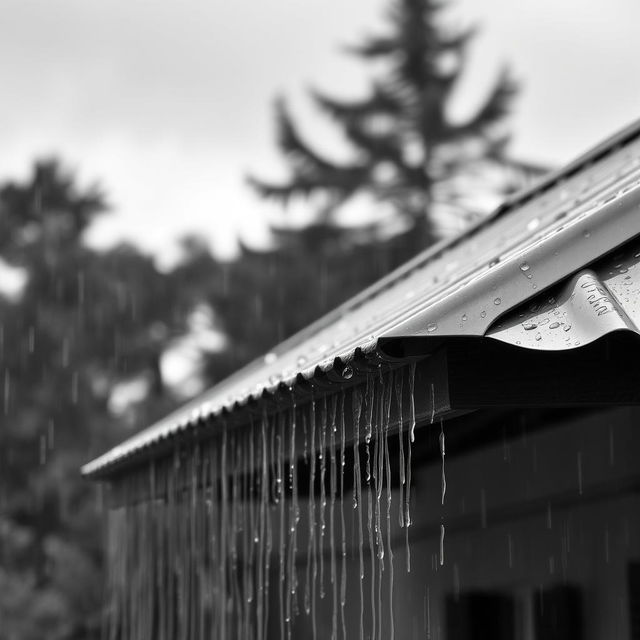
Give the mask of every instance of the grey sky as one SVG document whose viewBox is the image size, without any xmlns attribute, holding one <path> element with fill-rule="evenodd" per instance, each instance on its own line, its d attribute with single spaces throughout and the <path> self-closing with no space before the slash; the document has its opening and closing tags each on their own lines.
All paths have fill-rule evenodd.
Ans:
<svg viewBox="0 0 640 640">
<path fill-rule="evenodd" d="M 305 99 L 305 88 L 313 84 L 337 95 L 356 95 L 365 85 L 361 64 L 339 53 L 339 45 L 355 41 L 359 35 L 380 25 L 386 2 L 359 0 L 235 0 L 229 3 L 218 0 L 114 0 L 99 2 L 91 0 L 2 0 L 0 7 L 0 127 L 1 135 L 0 177 L 23 176 L 35 155 L 56 153 L 78 170 L 83 181 L 101 180 L 117 214 L 108 216 L 93 232 L 91 240 L 101 245 L 125 234 L 150 249 L 166 251 L 172 237 L 190 230 L 206 233 L 218 249 L 228 250 L 237 231 L 258 239 L 269 207 L 255 199 L 242 182 L 248 169 L 265 176 L 277 176 L 282 167 L 273 146 L 272 97 L 279 92 L 288 95 L 311 137 L 339 153 L 339 145 L 329 125 L 316 118 Z M 502 63 L 508 63 L 524 87 L 513 118 L 514 155 L 559 165 L 640 115 L 640 42 L 637 37 L 640 11 L 638 0 L 559 1 L 547 0 L 460 0 L 449 13 L 453 23 L 478 24 L 482 29 L 473 46 L 469 69 L 453 111 L 462 114 L 487 90 Z"/>
</svg>

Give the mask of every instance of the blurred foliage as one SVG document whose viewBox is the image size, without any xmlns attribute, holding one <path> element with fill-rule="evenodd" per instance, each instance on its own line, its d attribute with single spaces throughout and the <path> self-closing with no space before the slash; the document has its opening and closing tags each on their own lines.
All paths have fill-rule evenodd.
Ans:
<svg viewBox="0 0 640 640">
<path fill-rule="evenodd" d="M 310 92 L 316 107 L 333 121 L 352 152 L 349 162 L 337 162 L 312 147 L 301 133 L 283 98 L 276 102 L 277 141 L 289 169 L 289 179 L 278 184 L 251 177 L 250 182 L 260 195 L 286 205 L 293 199 L 314 197 L 316 220 L 335 225 L 354 199 L 366 197 L 368 202 L 384 206 L 406 226 L 411 226 L 417 242 L 414 251 L 431 243 L 438 234 L 433 213 L 434 203 L 443 202 L 459 216 L 470 218 L 473 213 L 467 205 L 456 206 L 461 195 L 460 177 L 470 177 L 492 165 L 511 164 L 504 152 L 509 138 L 503 126 L 518 89 L 506 69 L 499 75 L 488 94 L 470 115 L 460 121 L 450 118 L 451 103 L 464 72 L 469 44 L 474 34 L 474 30 L 454 30 L 445 26 L 441 13 L 447 5 L 441 0 L 394 0 L 388 12 L 387 27 L 384 33 L 367 37 L 348 50 L 374 71 L 368 92 L 361 99 L 337 99 L 317 90 Z"/>
<path fill-rule="evenodd" d="M 543 169 L 507 158 L 505 120 L 518 89 L 506 69 L 500 74 L 486 97 L 466 120 L 453 122 L 448 114 L 454 92 L 464 72 L 473 30 L 452 30 L 443 24 L 444 1 L 438 0 L 396 0 L 391 3 L 385 33 L 368 37 L 348 50 L 375 71 L 368 93 L 360 99 L 340 100 L 312 90 L 312 100 L 334 123 L 353 151 L 351 162 L 335 162 L 313 148 L 301 133 L 283 98 L 276 102 L 277 142 L 289 171 L 288 179 L 277 184 L 250 176 L 249 183 L 264 198 L 281 204 L 286 211 L 297 199 L 313 217 L 303 228 L 285 216 L 283 222 L 272 224 L 273 249 L 261 252 L 242 246 L 240 259 L 227 267 L 223 288 L 209 289 L 208 300 L 219 316 L 229 343 L 224 364 L 216 354 L 207 367 L 208 378 L 214 382 L 330 310 L 441 238 L 437 209 L 444 202 L 460 228 L 477 219 L 481 212 L 463 202 L 470 188 L 467 181 L 486 170 L 499 168 L 501 179 L 497 185 L 488 180 L 486 188 L 503 195 L 538 175 Z M 370 212 L 370 218 L 353 227 L 345 225 L 344 216 L 355 202 Z"/>
<path fill-rule="evenodd" d="M 202 375 L 207 384 L 218 381 L 411 257 L 437 237 L 431 207 L 439 184 L 449 181 L 473 163 L 501 157 L 506 138 L 496 133 L 516 88 L 503 74 L 481 108 L 465 123 L 451 124 L 446 115 L 449 98 L 462 69 L 471 32 L 451 33 L 438 25 L 439 4 L 431 0 L 400 0 L 393 5 L 387 34 L 368 38 L 352 51 L 366 61 L 386 62 L 387 73 L 373 83 L 368 97 L 349 103 L 314 92 L 316 103 L 335 120 L 355 149 L 354 162 L 344 166 L 329 162 L 304 142 L 283 102 L 278 107 L 279 142 L 291 167 L 290 181 L 277 186 L 254 180 L 253 185 L 265 196 L 284 201 L 315 194 L 324 196 L 312 222 L 301 228 L 285 223 L 272 227 L 273 246 L 261 251 L 241 245 L 239 259 L 222 263 L 195 237 L 184 241 L 185 260 L 169 273 L 159 272 L 152 259 L 126 244 L 101 253 L 85 246 L 82 236 L 94 219 L 109 210 L 104 194 L 96 187 L 81 189 L 56 159 L 36 162 L 27 180 L 0 184 L 0 259 L 27 275 L 20 295 L 0 297 L 0 640 L 86 639 L 99 637 L 102 578 L 102 527 L 97 489 L 79 477 L 79 467 L 102 451 L 171 410 L 178 401 L 162 376 L 162 356 L 192 333 L 194 310 L 206 310 L 214 331 L 224 336 L 224 349 L 204 351 Z M 361 192 L 371 195 L 371 208 L 387 206 L 390 218 L 348 227 L 341 223 L 342 206 Z M 144 382 L 143 400 L 121 415 L 110 404 L 123 382 Z"/>
<path fill-rule="evenodd" d="M 72 177 L 54 160 L 36 162 L 31 176 L 24 183 L 10 182 L 0 187 L 0 259 L 25 271 L 26 281 L 21 294 L 15 298 L 0 297 L 0 638 L 97 638 L 101 589 L 101 529 L 96 488 L 80 479 L 79 466 L 129 433 L 125 422 L 108 412 L 109 399 L 119 382 L 140 376 L 148 381 L 148 402 L 139 410 L 138 421 L 143 424 L 173 407 L 174 401 L 163 383 L 159 359 L 173 336 L 184 332 L 188 303 L 175 280 L 158 272 L 151 259 L 129 246 L 120 246 L 101 254 L 82 244 L 82 234 L 95 217 L 107 211 L 104 196 L 96 189 L 78 190 Z"/>
</svg>

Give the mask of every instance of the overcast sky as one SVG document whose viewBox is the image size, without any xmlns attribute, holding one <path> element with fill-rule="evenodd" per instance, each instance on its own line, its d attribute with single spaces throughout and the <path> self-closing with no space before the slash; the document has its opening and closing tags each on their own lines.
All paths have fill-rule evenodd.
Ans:
<svg viewBox="0 0 640 640">
<path fill-rule="evenodd" d="M 171 256 L 170 240 L 188 231 L 204 232 L 218 250 L 228 252 L 237 232 L 258 240 L 269 208 L 254 197 L 245 186 L 242 178 L 249 170 L 264 177 L 279 177 L 282 167 L 273 145 L 272 98 L 279 93 L 289 97 L 309 136 L 330 149 L 334 144 L 331 127 L 313 115 L 304 94 L 311 84 L 341 97 L 357 96 L 367 83 L 362 64 L 340 53 L 340 46 L 381 25 L 385 3 L 380 0 L 102 0 L 0 0 L 0 179 L 25 176 L 33 157 L 55 154 L 77 171 L 83 182 L 100 181 L 115 211 L 92 231 L 91 242 L 103 245 L 123 236 L 136 240 L 145 248 Z M 469 70 L 458 92 L 453 112 L 462 114 L 483 96 L 503 64 L 508 64 L 524 87 L 512 119 L 514 156 L 558 166 L 640 115 L 640 2 L 636 0 L 459 0 L 448 13 L 453 24 L 480 26 L 480 33 L 472 45 Z"/>
</svg>

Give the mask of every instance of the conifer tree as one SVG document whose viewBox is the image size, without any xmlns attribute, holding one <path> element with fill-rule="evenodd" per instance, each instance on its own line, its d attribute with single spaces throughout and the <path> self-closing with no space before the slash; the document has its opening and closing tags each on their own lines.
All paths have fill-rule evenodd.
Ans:
<svg viewBox="0 0 640 640">
<path fill-rule="evenodd" d="M 319 91 L 312 91 L 312 99 L 318 108 L 333 119 L 353 149 L 351 162 L 339 163 L 316 151 L 301 133 L 283 98 L 276 102 L 276 121 L 279 146 L 285 157 L 290 171 L 287 181 L 274 183 L 251 177 L 250 182 L 261 196 L 286 204 L 293 198 L 319 196 L 323 205 L 316 212 L 316 224 L 335 224 L 340 218 L 341 210 L 353 196 L 365 194 L 390 207 L 412 231 L 412 236 L 418 243 L 416 250 L 432 242 L 437 234 L 432 211 L 434 203 L 441 199 L 454 209 L 460 194 L 456 181 L 490 163 L 501 162 L 508 137 L 502 125 L 518 89 L 506 70 L 499 75 L 487 97 L 471 116 L 461 122 L 454 122 L 448 115 L 453 92 L 464 72 L 467 49 L 474 34 L 472 29 L 452 31 L 444 26 L 441 14 L 445 4 L 440 0 L 396 0 L 390 8 L 387 32 L 365 38 L 349 51 L 367 64 L 375 63 L 385 70 L 372 81 L 367 95 L 357 100 L 340 100 Z"/>
<path fill-rule="evenodd" d="M 56 159 L 38 160 L 26 180 L 0 182 L 0 261 L 24 273 L 22 290 L 10 297 L 0 285 L 0 550 L 0 637 L 21 640 L 46 637 L 61 640 L 100 638 L 101 596 L 101 521 L 94 487 L 79 476 L 80 466 L 130 433 L 127 417 L 114 413 L 109 405 L 119 384 L 135 379 L 148 382 L 147 402 L 135 409 L 141 427 L 175 406 L 175 400 L 161 378 L 160 357 L 170 345 L 172 336 L 188 332 L 185 323 L 192 302 L 182 297 L 182 282 L 157 270 L 152 258 L 125 244 L 100 252 L 83 243 L 84 233 L 109 206 L 100 189 L 79 187 L 73 175 Z"/>
</svg>

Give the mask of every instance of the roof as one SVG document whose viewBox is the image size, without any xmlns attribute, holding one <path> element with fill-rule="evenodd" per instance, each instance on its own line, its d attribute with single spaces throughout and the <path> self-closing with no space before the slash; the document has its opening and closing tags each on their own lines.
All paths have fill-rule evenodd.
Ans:
<svg viewBox="0 0 640 640">
<path fill-rule="evenodd" d="M 579 348 L 616 329 L 640 330 L 640 242 L 634 248 L 632 239 L 640 233 L 640 122 L 637 122 L 533 187 L 510 198 L 489 217 L 460 235 L 430 248 L 388 276 L 167 417 L 82 467 L 83 474 L 100 478 L 137 460 L 191 427 L 224 415 L 237 415 L 281 390 L 329 379 L 344 384 L 371 361 L 398 359 L 392 344 L 407 337 L 421 337 L 425 355 L 443 341 L 458 337 L 485 336 L 526 349 L 549 351 Z"/>
</svg>

